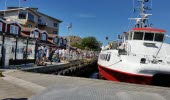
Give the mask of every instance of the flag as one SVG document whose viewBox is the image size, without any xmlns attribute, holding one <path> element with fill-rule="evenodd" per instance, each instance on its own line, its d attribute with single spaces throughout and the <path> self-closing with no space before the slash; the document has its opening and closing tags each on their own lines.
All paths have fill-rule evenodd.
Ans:
<svg viewBox="0 0 170 100">
<path fill-rule="evenodd" d="M 68 29 L 72 28 L 72 23 L 70 23 L 67 27 Z"/>
</svg>

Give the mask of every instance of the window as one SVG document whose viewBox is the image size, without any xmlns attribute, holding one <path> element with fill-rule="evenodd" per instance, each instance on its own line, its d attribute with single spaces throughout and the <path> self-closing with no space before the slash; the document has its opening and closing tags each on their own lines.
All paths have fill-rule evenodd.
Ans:
<svg viewBox="0 0 170 100">
<path fill-rule="evenodd" d="M 41 39 L 42 40 L 46 41 L 46 34 L 42 34 Z"/>
<path fill-rule="evenodd" d="M 34 32 L 31 32 L 30 35 L 30 37 L 34 38 Z"/>
<path fill-rule="evenodd" d="M 125 34 L 125 40 L 129 40 L 128 39 L 129 34 Z"/>
<path fill-rule="evenodd" d="M 10 25 L 10 33 L 14 34 L 18 34 L 18 29 L 20 28 L 16 27 L 18 26 Z"/>
<path fill-rule="evenodd" d="M 66 45 L 67 44 L 67 40 L 65 39 L 64 38 L 64 43 L 62 43 Z"/>
<path fill-rule="evenodd" d="M 160 34 L 156 33 L 155 36 L 155 40 L 154 41 L 162 42 L 164 37 L 164 34 Z"/>
<path fill-rule="evenodd" d="M 58 27 L 58 23 L 54 23 L 54 27 Z"/>
<path fill-rule="evenodd" d="M 133 39 L 132 38 L 132 32 L 130 32 L 129 35 L 129 40 Z"/>
<path fill-rule="evenodd" d="M 34 31 L 34 37 L 37 38 L 39 37 L 39 32 Z"/>
<path fill-rule="evenodd" d="M 28 13 L 28 20 L 35 22 L 34 21 L 34 15 L 33 15 L 30 13 Z"/>
<path fill-rule="evenodd" d="M 33 31 L 32 31 L 30 35 L 30 37 L 34 38 L 38 38 L 39 36 L 39 32 Z"/>
<path fill-rule="evenodd" d="M 58 44 L 59 42 L 59 38 L 55 37 L 54 36 L 53 40 L 55 44 Z"/>
<path fill-rule="evenodd" d="M 57 34 L 57 31 L 53 31 L 53 34 Z"/>
<path fill-rule="evenodd" d="M 42 21 L 39 17 L 38 22 L 38 23 L 42 23 L 40 22 Z"/>
<path fill-rule="evenodd" d="M 18 28 L 19 27 L 15 26 L 15 34 L 18 34 Z"/>
<path fill-rule="evenodd" d="M 0 21 L 0 31 L 2 31 L 2 23 Z"/>
<path fill-rule="evenodd" d="M 20 11 L 18 17 L 20 19 L 26 19 L 27 12 L 25 11 Z"/>
<path fill-rule="evenodd" d="M 151 41 L 153 41 L 154 33 L 145 33 L 145 37 L 144 40 Z"/>
<path fill-rule="evenodd" d="M 134 38 L 132 39 L 137 40 L 143 40 L 143 34 L 145 33 L 141 32 L 134 32 Z"/>
<path fill-rule="evenodd" d="M 63 39 L 61 38 L 60 37 L 60 42 L 58 43 L 62 44 L 63 43 Z"/>
<path fill-rule="evenodd" d="M 32 28 L 32 25 L 30 24 L 27 25 L 28 28 Z"/>
</svg>

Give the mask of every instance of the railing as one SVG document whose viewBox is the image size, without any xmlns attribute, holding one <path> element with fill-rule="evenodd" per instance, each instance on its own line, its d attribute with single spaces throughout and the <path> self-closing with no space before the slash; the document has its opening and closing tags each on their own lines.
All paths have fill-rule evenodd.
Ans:
<svg viewBox="0 0 170 100">
<path fill-rule="evenodd" d="M 126 46 L 127 54 L 128 56 L 131 52 L 131 46 L 126 40 Z"/>
<path fill-rule="evenodd" d="M 38 22 L 38 25 L 41 25 L 46 26 L 48 24 L 44 22 L 45 23 L 41 22 Z"/>
</svg>

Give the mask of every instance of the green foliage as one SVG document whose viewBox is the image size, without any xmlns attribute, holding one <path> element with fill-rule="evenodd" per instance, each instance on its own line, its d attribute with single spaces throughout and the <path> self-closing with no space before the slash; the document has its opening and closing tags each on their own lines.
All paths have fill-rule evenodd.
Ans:
<svg viewBox="0 0 170 100">
<path fill-rule="evenodd" d="M 73 43 L 71 46 L 81 49 L 85 49 L 84 48 L 80 43 Z"/>
<path fill-rule="evenodd" d="M 100 46 L 103 44 L 101 43 L 98 41 L 97 41 L 95 37 L 87 37 L 82 39 L 76 36 L 70 36 L 71 41 L 70 45 L 71 43 L 71 46 L 84 50 L 84 49 L 87 50 L 100 50 Z"/>
<path fill-rule="evenodd" d="M 82 43 L 81 43 L 85 49 L 95 50 L 99 50 L 101 45 L 102 44 L 98 41 L 97 41 L 95 37 L 85 37 L 87 38 L 83 38 Z"/>
</svg>

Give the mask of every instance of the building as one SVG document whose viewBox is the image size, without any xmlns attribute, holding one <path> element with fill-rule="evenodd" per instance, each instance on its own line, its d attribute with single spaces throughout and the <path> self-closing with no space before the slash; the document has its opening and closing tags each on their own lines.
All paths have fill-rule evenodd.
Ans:
<svg viewBox="0 0 170 100">
<path fill-rule="evenodd" d="M 59 25 L 62 21 L 47 15 L 40 12 L 38 12 L 38 8 L 28 8 L 30 7 L 24 8 L 8 7 L 8 9 L 6 10 L 0 11 L 0 67 L 5 68 L 9 68 L 9 66 L 16 65 L 20 65 L 30 63 L 35 63 L 36 55 L 37 50 L 39 45 L 43 46 L 45 45 L 54 48 L 66 48 L 67 40 L 63 38 L 58 36 L 59 34 Z"/>
<path fill-rule="evenodd" d="M 41 30 L 46 30 L 48 34 L 54 34 L 59 35 L 59 25 L 62 21 L 45 14 L 42 13 L 38 11 L 38 8 L 30 8 L 28 7 L 24 8 L 12 7 L 8 7 L 8 9 L 6 10 L 1 10 L 0 13 L 0 17 L 3 18 L 4 18 L 11 21 L 16 21 L 24 27 L 33 28 L 39 28 Z"/>
</svg>

